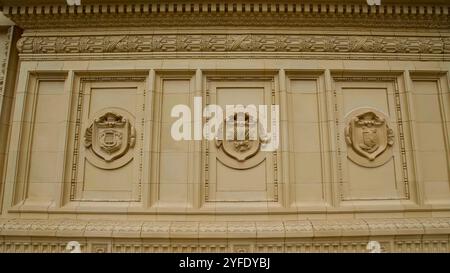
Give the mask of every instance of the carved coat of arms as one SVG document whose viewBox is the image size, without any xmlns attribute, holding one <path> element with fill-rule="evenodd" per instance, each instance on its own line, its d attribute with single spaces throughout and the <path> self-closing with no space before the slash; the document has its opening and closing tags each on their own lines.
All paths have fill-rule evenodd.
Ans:
<svg viewBox="0 0 450 273">
<path fill-rule="evenodd" d="M 386 119 L 382 113 L 372 109 L 368 109 L 365 111 L 358 111 L 359 113 L 352 115 L 345 130 L 345 136 L 346 142 L 358 156 L 370 161 L 374 161 L 390 147 L 394 142 L 394 137 L 393 130 L 389 128 Z M 350 152 L 349 156 L 354 158 L 355 156 Z M 356 161 L 361 162 L 358 159 Z"/>
<path fill-rule="evenodd" d="M 128 120 L 122 116 L 113 112 L 108 112 L 94 120 L 91 126 L 85 131 L 85 146 L 92 149 L 93 153 L 102 159 L 107 162 L 111 162 L 121 157 L 131 148 L 135 145 L 135 130 Z"/>
<path fill-rule="evenodd" d="M 238 112 L 224 120 L 225 131 L 219 129 L 220 138 L 216 136 L 216 144 L 217 148 L 222 148 L 225 154 L 234 159 L 240 162 L 244 161 L 256 155 L 259 151 L 261 147 L 261 144 L 267 142 L 267 139 L 261 135 L 261 129 L 258 133 L 256 118 L 251 116 L 247 113 L 244 114 L 245 119 L 241 120 L 238 117 Z M 243 132 L 243 136 L 238 135 L 239 131 Z M 254 126 L 254 135 L 252 135 L 252 126 Z M 229 126 L 229 124 L 233 124 L 233 126 Z"/>
</svg>

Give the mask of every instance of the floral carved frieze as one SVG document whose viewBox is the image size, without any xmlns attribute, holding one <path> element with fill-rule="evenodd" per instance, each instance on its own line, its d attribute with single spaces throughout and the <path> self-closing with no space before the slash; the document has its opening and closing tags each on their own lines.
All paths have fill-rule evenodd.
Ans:
<svg viewBox="0 0 450 273">
<path fill-rule="evenodd" d="M 90 125 L 85 131 L 84 140 L 85 147 L 90 151 L 87 157 L 90 162 L 99 167 L 107 169 L 119 167 L 127 163 L 131 159 L 130 155 L 119 163 L 111 165 L 107 164 L 122 158 L 129 153 L 129 150 L 135 146 L 136 134 L 134 127 L 130 122 L 130 119 L 118 113 L 118 109 L 110 110 L 107 109 L 98 113 Z M 124 112 L 122 109 L 120 112 Z"/>
<path fill-rule="evenodd" d="M 351 112 L 348 116 L 347 126 L 345 129 L 345 138 L 346 142 L 349 147 L 348 156 L 351 160 L 357 164 L 367 167 L 377 167 L 384 164 L 390 159 L 391 153 L 390 148 L 394 143 L 394 135 L 393 131 L 388 124 L 388 119 L 382 112 L 369 108 L 361 108 Z"/>
<path fill-rule="evenodd" d="M 78 36 L 25 36 L 18 41 L 17 46 L 20 53 L 25 54 L 64 54 L 121 53 L 179 52 L 271 52 L 328 53 L 381 53 L 390 54 L 394 53 L 413 54 L 450 54 L 450 38 L 433 36 L 429 37 L 417 36 L 413 37 L 399 36 L 388 36 L 306 35 L 294 34 L 290 35 L 276 34 L 169 34 L 138 35 Z"/>
</svg>

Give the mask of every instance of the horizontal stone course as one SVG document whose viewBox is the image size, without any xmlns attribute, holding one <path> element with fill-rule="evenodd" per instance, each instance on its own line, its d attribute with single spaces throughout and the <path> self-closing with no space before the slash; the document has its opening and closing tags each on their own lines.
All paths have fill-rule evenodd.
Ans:
<svg viewBox="0 0 450 273">
<path fill-rule="evenodd" d="M 388 219 L 363 219 L 341 220 L 313 220 L 248 222 L 235 221 L 223 222 L 169 221 L 162 222 L 136 221 L 125 221 L 51 220 L 6 219 L 0 220 L 0 235 L 7 236 L 39 236 L 45 234 L 51 234 L 60 237 L 73 237 L 75 233 L 79 236 L 86 237 L 109 237 L 154 238 L 163 237 L 168 238 L 175 234 L 177 238 L 209 238 L 208 233 L 213 239 L 216 232 L 227 238 L 257 238 L 272 234 L 268 237 L 283 238 L 341 237 L 349 236 L 408 235 L 443 234 L 450 234 L 450 218 L 390 218 Z"/>
</svg>

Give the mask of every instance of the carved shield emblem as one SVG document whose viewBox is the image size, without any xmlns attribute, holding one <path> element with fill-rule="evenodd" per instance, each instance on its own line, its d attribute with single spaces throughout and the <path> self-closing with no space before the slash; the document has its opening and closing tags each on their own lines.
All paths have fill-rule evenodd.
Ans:
<svg viewBox="0 0 450 273">
<path fill-rule="evenodd" d="M 389 127 L 385 119 L 379 111 L 370 110 L 372 111 L 366 111 L 351 118 L 345 132 L 347 144 L 359 155 L 366 158 L 371 161 L 373 161 L 380 155 L 385 152 L 388 147 L 393 145 L 393 131 Z"/>
<path fill-rule="evenodd" d="M 359 145 L 362 149 L 370 153 L 372 153 L 378 149 L 379 145 L 379 139 L 377 133 L 378 132 L 377 128 L 363 127 L 362 131 L 363 139 L 363 143 Z"/>
<path fill-rule="evenodd" d="M 245 113 L 244 120 L 238 120 L 238 113 L 235 114 L 227 118 L 224 123 L 225 130 L 225 134 L 220 130 L 221 137 L 216 139 L 216 146 L 224 151 L 224 153 L 240 162 L 244 161 L 256 155 L 259 151 L 261 147 L 261 144 L 265 142 L 264 138 L 257 132 L 256 118 L 252 117 L 247 113 Z M 251 126 L 254 126 L 256 135 L 252 136 Z M 244 135 L 238 135 L 240 130 Z M 235 124 L 232 127 L 228 124 Z"/>
<path fill-rule="evenodd" d="M 134 146 L 135 138 L 135 132 L 129 121 L 122 116 L 112 112 L 108 112 L 100 117 L 95 119 L 92 125 L 86 130 L 85 137 L 85 145 L 87 148 L 91 147 L 93 152 L 99 157 L 103 159 L 104 161 L 109 162 L 113 161 L 123 156 L 127 152 L 129 148 Z"/>
</svg>

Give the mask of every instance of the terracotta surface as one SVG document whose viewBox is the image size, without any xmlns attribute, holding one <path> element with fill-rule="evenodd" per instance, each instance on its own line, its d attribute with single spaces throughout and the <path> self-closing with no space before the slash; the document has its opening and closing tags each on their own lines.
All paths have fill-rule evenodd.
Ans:
<svg viewBox="0 0 450 273">
<path fill-rule="evenodd" d="M 65 252 L 68 241 L 80 242 L 82 252 L 367 252 L 368 241 L 379 241 L 384 252 L 450 252 L 450 78 L 450 5 L 444 1 L 382 1 L 382 6 L 369 6 L 363 1 L 235 1 L 234 6 L 226 1 L 100 1 L 82 1 L 83 6 L 65 6 L 62 1 L 42 1 L 41 6 L 23 0 L 5 2 L 0 22 L 0 252 Z M 263 135 L 252 141 L 188 140 L 175 141 L 170 132 L 176 119 L 170 114 L 174 105 L 184 104 L 194 110 L 195 98 L 201 98 L 202 106 L 235 104 L 280 105 L 280 149 L 267 153 L 261 148 L 267 140 Z M 193 110 L 190 125 L 196 123 Z"/>
</svg>

